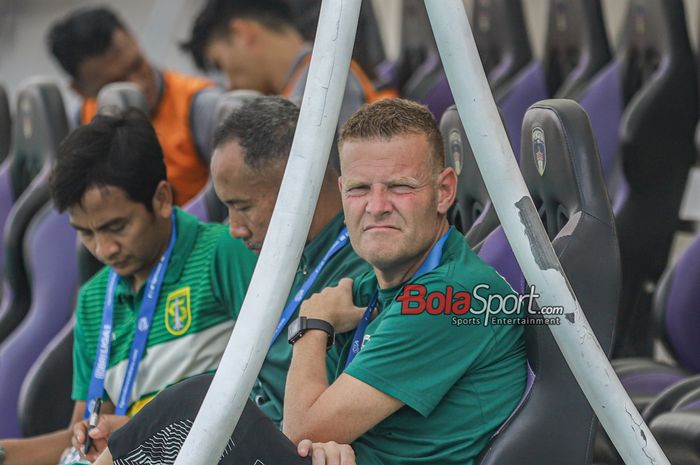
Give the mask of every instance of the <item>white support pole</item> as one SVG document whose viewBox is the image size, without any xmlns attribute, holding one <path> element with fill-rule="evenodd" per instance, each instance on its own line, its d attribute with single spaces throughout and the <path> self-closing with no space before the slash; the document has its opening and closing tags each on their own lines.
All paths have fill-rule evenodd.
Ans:
<svg viewBox="0 0 700 465">
<path fill-rule="evenodd" d="M 328 159 L 339 115 L 348 73 L 359 15 L 361 0 L 323 0 L 310 68 L 296 131 L 285 173 L 265 241 L 237 322 L 216 374 L 191 430 L 175 462 L 175 465 L 216 464 L 239 418 L 268 350 L 274 330 L 288 295 L 308 233 Z"/>
<path fill-rule="evenodd" d="M 621 384 L 592 331 L 567 280 L 527 190 L 499 115 L 481 63 L 462 0 L 425 0 L 426 6 L 439 51 L 462 122 L 482 175 L 507 237 L 528 282 L 535 285 L 541 297 L 537 300 L 540 306 L 563 306 L 566 314 L 559 325 L 551 325 L 550 329 L 573 374 L 626 464 L 631 465 L 653 464 L 668 465 L 668 461 Z"/>
</svg>

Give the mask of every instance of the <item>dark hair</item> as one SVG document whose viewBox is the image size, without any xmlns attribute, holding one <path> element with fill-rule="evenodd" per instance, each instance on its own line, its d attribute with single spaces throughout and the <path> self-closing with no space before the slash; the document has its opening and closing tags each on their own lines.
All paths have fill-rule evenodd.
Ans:
<svg viewBox="0 0 700 465">
<path fill-rule="evenodd" d="M 246 165 L 253 170 L 258 171 L 282 160 L 286 161 L 290 152 L 299 115 L 299 108 L 285 98 L 273 96 L 257 97 L 234 111 L 220 124 L 215 132 L 213 144 L 215 148 L 234 140 L 238 142 L 244 151 L 244 160 Z"/>
<path fill-rule="evenodd" d="M 148 211 L 152 211 L 152 200 L 159 182 L 167 179 L 162 150 L 154 130 L 145 114 L 138 110 L 130 109 L 120 116 L 110 116 L 98 115 L 88 124 L 73 131 L 59 146 L 56 163 L 49 180 L 51 196 L 56 207 L 61 212 L 73 206 L 81 204 L 85 192 L 94 187 L 114 186 L 123 189 L 131 199 L 144 205 Z"/>
<path fill-rule="evenodd" d="M 433 166 L 437 170 L 442 170 L 445 166 L 444 146 L 441 134 L 434 116 L 426 106 L 406 99 L 392 98 L 378 101 L 371 104 L 365 104 L 347 120 L 340 130 L 338 144 L 342 152 L 342 145 L 349 140 L 383 139 L 387 140 L 393 137 L 412 134 L 425 135 L 432 153 Z"/>
<path fill-rule="evenodd" d="M 88 58 L 104 53 L 109 49 L 114 31 L 118 29 L 125 30 L 127 29 L 113 11 L 105 7 L 97 8 L 83 8 L 74 11 L 52 25 L 47 37 L 47 45 L 53 55 L 62 67 L 73 79 L 78 80 L 78 69 L 81 63 Z"/>
<path fill-rule="evenodd" d="M 193 24 L 190 39 L 181 44 L 182 51 L 191 53 L 193 60 L 199 69 L 206 71 L 209 67 L 205 55 L 205 50 L 210 41 L 216 37 L 226 36 L 229 31 L 229 24 L 232 19 L 239 18 L 251 19 L 259 22 L 270 29 L 280 31 L 290 27 L 295 27 L 292 13 L 288 4 L 282 0 L 208 0 L 204 8 L 200 11 Z"/>
</svg>

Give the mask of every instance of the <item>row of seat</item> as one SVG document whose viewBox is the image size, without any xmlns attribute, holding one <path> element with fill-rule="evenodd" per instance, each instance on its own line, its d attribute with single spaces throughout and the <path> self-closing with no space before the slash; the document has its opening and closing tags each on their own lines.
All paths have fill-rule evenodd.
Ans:
<svg viewBox="0 0 700 465">
<path fill-rule="evenodd" d="M 0 437 L 20 436 L 17 410 L 20 389 L 25 376 L 44 349 L 63 328 L 70 323 L 79 282 L 83 282 L 102 265 L 83 248 L 78 246 L 75 232 L 69 223 L 67 214 L 59 214 L 50 204 L 47 179 L 60 141 L 68 132 L 66 119 L 60 91 L 54 83 L 46 80 L 32 80 L 23 87 L 18 96 L 17 117 L 19 133 L 15 134 L 12 154 L 0 167 L 0 189 L 10 194 L 3 198 L 3 210 L 0 215 L 4 223 L 5 235 L 2 250 L 5 256 L 2 278 L 3 292 L 0 304 L 0 409 L 8 413 L 0 418 Z M 70 364 L 71 331 L 64 330 L 65 341 L 55 341 L 54 346 L 66 348 L 63 364 L 50 354 L 51 366 L 68 367 L 62 378 L 63 385 L 54 377 L 48 390 L 38 390 L 46 399 L 38 402 L 56 402 L 51 409 L 25 409 L 31 416 L 51 410 L 58 424 L 44 418 L 40 423 L 35 422 L 38 418 L 25 419 L 24 434 L 35 434 L 63 427 L 70 412 Z M 97 99 L 104 113 L 128 107 L 147 108 L 144 97 L 133 84 L 118 83 L 104 87 Z M 222 221 L 227 212 L 209 186 L 185 208 L 205 221 Z M 233 92 L 223 97 L 218 109 L 218 118 L 222 118 L 242 102 L 257 95 L 251 92 Z M 39 432 L 32 425 L 42 424 Z M 49 373 L 55 373 L 55 368 L 49 368 Z"/>
<path fill-rule="evenodd" d="M 610 349 L 620 287 L 620 265 L 613 218 L 598 158 L 594 139 L 584 111 L 572 101 L 543 101 L 528 110 L 523 126 L 523 134 L 530 135 L 535 127 L 542 130 L 547 142 L 548 162 L 543 174 L 538 171 L 531 141 L 526 135 L 522 139 L 520 161 L 524 177 L 539 211 L 564 268 L 599 341 L 606 350 Z M 520 408 L 494 440 L 480 463 L 498 463 L 517 451 L 519 458 L 525 449 L 530 456 L 542 458 L 539 463 L 552 463 L 553 457 L 580 457 L 583 464 L 590 455 L 592 440 L 589 433 L 595 422 L 592 412 L 556 347 L 554 341 L 546 328 L 536 326 L 528 329 L 528 356 L 532 368 L 531 387 Z M 31 372 L 35 381 L 26 384 L 20 407 L 25 411 L 25 434 L 37 434 L 48 431 L 36 426 L 48 427 L 43 409 L 36 408 L 38 404 L 48 405 L 50 399 L 55 412 L 61 411 L 46 392 L 57 392 L 69 398 L 69 382 L 58 390 L 57 380 L 64 380 L 70 368 L 71 335 L 67 327 Z M 500 228 L 495 228 L 478 246 L 480 255 L 499 270 L 522 293 L 525 283 Z M 468 146 L 456 110 L 451 107 L 441 122 L 449 161 L 462 174 L 476 166 L 468 153 L 455 154 Z M 122 91 L 114 101 L 129 102 L 134 100 Z M 222 107 L 240 104 L 240 95 L 223 103 Z M 538 437 L 547 442 L 547 447 L 535 441 L 529 431 L 538 431 Z M 591 247 L 603 253 L 590 254 Z M 572 455 L 571 444 L 575 444 L 576 450 Z M 21 359 L 15 352 L 14 359 Z"/>
<path fill-rule="evenodd" d="M 695 162 L 694 132 L 700 115 L 695 60 L 690 46 L 682 0 L 629 0 L 626 22 L 616 52 L 610 53 L 600 0 L 553 0 L 550 6 L 544 56 L 541 61 L 532 58 L 520 0 L 474 1 L 473 30 L 486 72 L 517 158 L 519 151 L 524 111 L 534 102 L 550 96 L 574 99 L 587 111 L 599 148 L 603 172 L 611 199 L 621 248 L 623 285 L 618 330 L 614 352 L 616 356 L 650 356 L 652 351 L 651 298 L 655 286 L 667 263 L 674 235 L 682 226 L 678 213 L 689 170 Z M 428 39 L 424 62 L 404 86 L 404 95 L 426 103 L 439 117 L 453 100 L 433 42 Z M 460 195 L 452 220 L 465 233 L 471 228 L 473 198 Z M 411 8 L 414 15 L 425 10 L 417 3 L 407 2 L 405 8 Z M 479 220 L 488 224 L 495 218 L 485 217 Z"/>
</svg>

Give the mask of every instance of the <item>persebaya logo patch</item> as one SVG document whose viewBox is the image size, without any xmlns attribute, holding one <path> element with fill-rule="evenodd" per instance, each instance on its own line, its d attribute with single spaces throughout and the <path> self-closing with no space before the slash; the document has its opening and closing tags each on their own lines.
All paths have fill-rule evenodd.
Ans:
<svg viewBox="0 0 700 465">
<path fill-rule="evenodd" d="M 542 128 L 537 127 L 532 130 L 532 140 L 533 154 L 536 166 L 538 173 L 542 176 L 544 173 L 546 166 L 547 159 L 546 158 L 546 148 L 544 132 Z"/>
<path fill-rule="evenodd" d="M 166 302 L 165 321 L 166 330 L 173 335 L 179 336 L 187 332 L 192 322 L 192 316 L 190 304 L 190 287 L 185 287 L 168 294 Z"/>
</svg>

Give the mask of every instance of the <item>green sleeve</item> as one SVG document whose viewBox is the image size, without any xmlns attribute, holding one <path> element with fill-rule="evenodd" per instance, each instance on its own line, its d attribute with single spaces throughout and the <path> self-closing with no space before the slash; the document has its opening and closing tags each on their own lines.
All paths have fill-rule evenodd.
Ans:
<svg viewBox="0 0 700 465">
<path fill-rule="evenodd" d="M 213 294 L 216 299 L 229 313 L 232 317 L 237 318 L 244 298 L 251 280 L 257 259 L 257 256 L 248 249 L 241 240 L 232 238 L 226 230 L 218 242 L 214 251 L 210 270 Z"/>
<path fill-rule="evenodd" d="M 72 400 L 77 401 L 86 400 L 94 361 L 94 352 L 89 354 L 89 347 L 96 348 L 94 344 L 89 344 L 85 337 L 84 327 L 82 315 L 88 310 L 85 308 L 84 289 L 80 291 L 77 301 L 77 306 L 75 314 L 73 356 L 73 377 Z"/>
<path fill-rule="evenodd" d="M 383 316 L 369 333 L 371 338 L 365 342 L 362 349 L 347 368 L 346 373 L 397 399 L 424 416 L 428 416 L 450 389 L 466 374 L 477 371 L 490 362 L 491 353 L 499 337 L 499 327 L 479 325 L 457 326 L 452 324 L 453 315 L 441 314 L 435 315 L 424 312 L 417 314 L 401 314 L 401 304 L 395 300 L 381 311 Z M 445 292 L 448 284 L 456 291 L 472 291 L 457 283 L 450 283 L 443 275 L 428 273 L 415 282 L 425 285 L 428 293 L 436 291 Z M 503 285 L 498 290 L 508 291 Z"/>
</svg>

